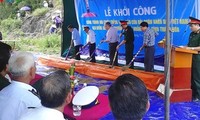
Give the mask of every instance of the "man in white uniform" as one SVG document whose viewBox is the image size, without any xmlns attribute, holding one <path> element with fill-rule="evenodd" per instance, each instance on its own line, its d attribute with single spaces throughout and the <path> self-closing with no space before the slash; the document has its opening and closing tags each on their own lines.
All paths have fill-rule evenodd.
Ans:
<svg viewBox="0 0 200 120">
<path fill-rule="evenodd" d="M 21 116 L 20 120 L 65 120 L 63 115 L 64 107 L 71 102 L 72 94 L 71 96 L 71 91 L 70 80 L 69 75 L 64 71 L 61 70 L 54 72 L 42 79 L 41 84 L 41 88 L 39 92 L 41 97 L 41 102 L 42 106 L 38 108 L 32 109 L 25 113 Z"/>
<path fill-rule="evenodd" d="M 35 78 L 35 74 L 36 68 L 33 55 L 31 53 L 25 52 L 17 52 L 17 53 L 13 55 L 10 59 L 8 63 L 9 64 L 9 68 L 8 69 L 12 76 L 12 80 L 11 84 L 6 87 L 1 91 L 0 92 L 0 120 L 15 120 L 19 119 L 19 116 L 23 113 L 29 108 L 33 108 L 41 106 L 40 99 L 38 98 L 36 90 L 31 86 L 29 84 L 30 81 Z"/>
<path fill-rule="evenodd" d="M 90 62 L 96 62 L 95 56 L 96 44 L 96 35 L 94 31 L 92 30 L 90 30 L 89 26 L 84 26 L 84 31 L 86 32 L 87 36 L 86 40 L 88 45 L 89 45 L 90 58 L 91 57 L 92 58 Z"/>
</svg>

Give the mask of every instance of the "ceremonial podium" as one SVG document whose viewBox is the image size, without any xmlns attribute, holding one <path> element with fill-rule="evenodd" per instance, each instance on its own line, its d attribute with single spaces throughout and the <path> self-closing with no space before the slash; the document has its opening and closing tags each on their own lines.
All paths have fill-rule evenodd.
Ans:
<svg viewBox="0 0 200 120">
<path fill-rule="evenodd" d="M 196 51 L 190 50 L 183 48 L 176 47 L 172 47 L 171 53 L 170 70 L 170 101 L 173 102 L 184 102 L 191 101 L 192 99 L 191 80 L 191 73 L 192 59 L 192 55 L 197 53 Z M 164 96 L 165 87 L 164 82 L 165 81 L 162 81 L 157 90 L 159 95 Z"/>
</svg>

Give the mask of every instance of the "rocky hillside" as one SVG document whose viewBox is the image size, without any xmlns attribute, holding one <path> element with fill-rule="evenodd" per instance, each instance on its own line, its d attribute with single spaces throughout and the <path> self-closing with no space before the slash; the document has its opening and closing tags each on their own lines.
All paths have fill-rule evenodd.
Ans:
<svg viewBox="0 0 200 120">
<path fill-rule="evenodd" d="M 53 21 L 52 18 L 53 17 L 57 15 L 61 14 L 61 10 L 56 9 L 53 9 L 49 10 L 46 14 L 37 16 L 31 15 L 28 16 L 23 18 L 22 21 L 23 21 L 22 24 L 21 29 L 24 33 L 26 37 L 26 35 L 31 36 L 39 36 L 44 35 L 49 33 L 49 29 Z"/>
</svg>

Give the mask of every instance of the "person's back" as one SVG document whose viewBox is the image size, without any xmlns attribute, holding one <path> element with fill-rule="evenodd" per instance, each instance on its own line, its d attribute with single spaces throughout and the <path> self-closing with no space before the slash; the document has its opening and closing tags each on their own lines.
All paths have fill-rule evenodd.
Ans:
<svg viewBox="0 0 200 120">
<path fill-rule="evenodd" d="M 109 100 L 112 111 L 115 118 L 115 119 L 120 120 L 141 120 L 149 108 L 149 103 L 147 90 L 143 82 L 138 78 L 130 74 L 125 74 L 123 75 L 118 77 L 114 83 L 113 83 L 109 89 Z"/>
<path fill-rule="evenodd" d="M 42 106 L 41 107 L 33 109 L 28 110 L 28 112 L 24 112 L 26 113 L 19 119 L 22 120 L 65 120 L 62 113 L 54 109 L 49 108 Z"/>
<path fill-rule="evenodd" d="M 33 88 L 23 83 L 12 81 L 12 83 L 1 91 L 0 94 L 0 120 L 4 120 L 4 118 L 6 118 L 10 120 L 15 120 L 20 117 L 20 115 L 26 111 L 28 109 L 34 108 L 40 106 L 41 106 L 39 98 L 35 96 L 35 95 L 31 93 L 31 91 Z"/>
<path fill-rule="evenodd" d="M 41 83 L 41 87 L 39 91 L 40 95 L 41 101 L 42 106 L 38 108 L 32 109 L 29 110 L 20 117 L 20 120 L 65 120 L 63 115 L 64 107 L 71 102 L 72 95 L 71 94 L 71 87 L 69 75 L 64 71 L 60 70 L 54 72 L 42 79 Z"/>
<path fill-rule="evenodd" d="M 9 85 L 10 84 L 9 80 L 5 77 L 8 73 L 8 61 L 11 55 L 11 46 L 4 43 L 0 42 L 0 91 L 5 87 Z"/>
<path fill-rule="evenodd" d="M 0 120 L 17 120 L 21 114 L 25 112 L 27 109 L 41 106 L 40 99 L 36 96 L 34 91 L 36 91 L 33 87 L 28 84 L 32 78 L 33 79 L 35 76 L 35 69 L 34 58 L 31 53 L 23 52 L 18 52 L 12 56 L 9 61 L 9 72 L 11 73 L 13 80 L 10 85 L 9 85 L 6 87 L 1 91 L 0 92 Z"/>
</svg>

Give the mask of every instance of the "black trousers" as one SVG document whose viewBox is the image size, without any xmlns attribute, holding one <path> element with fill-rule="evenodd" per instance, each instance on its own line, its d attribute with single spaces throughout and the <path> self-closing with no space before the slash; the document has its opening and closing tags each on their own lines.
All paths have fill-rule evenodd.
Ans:
<svg viewBox="0 0 200 120">
<path fill-rule="evenodd" d="M 76 60 L 80 60 L 80 52 L 77 56 L 76 54 L 80 51 L 81 45 L 77 45 L 76 47 L 75 45 L 75 58 Z"/>
<path fill-rule="evenodd" d="M 94 44 L 90 44 L 89 47 L 90 57 L 93 59 L 89 62 L 96 62 L 95 56 L 96 54 L 95 53 L 96 47 L 96 43 L 92 43 Z"/>
<path fill-rule="evenodd" d="M 153 72 L 154 70 L 154 61 L 155 47 L 153 46 L 146 46 L 145 49 L 144 63 L 145 71 L 149 72 Z"/>
<path fill-rule="evenodd" d="M 115 53 L 116 52 L 116 48 L 118 44 L 118 42 L 114 42 L 116 43 L 109 43 L 109 55 L 110 61 L 110 65 L 112 65 Z M 116 58 L 114 62 L 114 66 L 118 66 L 118 54 L 117 52 Z"/>
<path fill-rule="evenodd" d="M 126 43 L 125 46 L 125 52 L 126 56 L 125 54 L 126 58 L 126 65 L 128 65 L 131 61 L 133 57 L 133 54 L 134 46 L 135 45 Z M 130 68 L 134 68 L 134 62 L 133 62 L 130 67 Z"/>
</svg>

